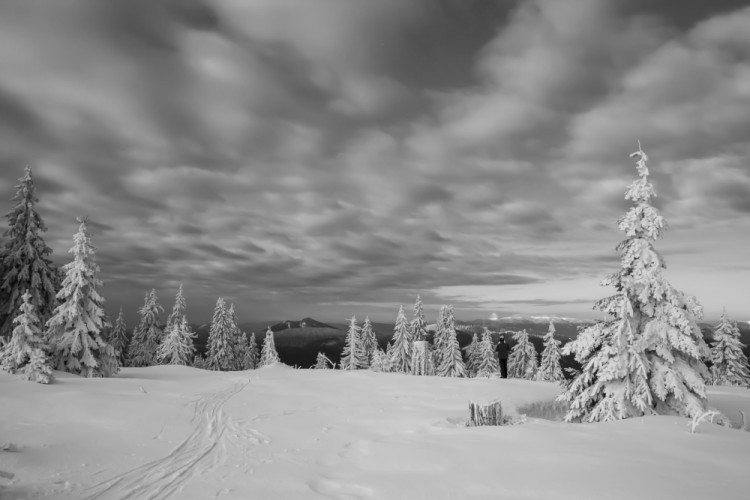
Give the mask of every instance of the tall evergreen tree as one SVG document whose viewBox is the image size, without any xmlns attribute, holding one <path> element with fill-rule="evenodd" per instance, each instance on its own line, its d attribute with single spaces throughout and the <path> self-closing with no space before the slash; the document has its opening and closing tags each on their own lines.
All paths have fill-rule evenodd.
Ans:
<svg viewBox="0 0 750 500">
<path fill-rule="evenodd" d="M 712 363 L 711 378 L 714 385 L 730 385 L 750 387 L 750 368 L 748 364 L 748 360 L 743 351 L 744 345 L 740 340 L 740 332 L 736 322 L 732 322 L 724 311 L 714 333 L 714 340 L 711 345 L 710 358 Z"/>
<path fill-rule="evenodd" d="M 442 362 L 438 369 L 438 375 L 448 377 L 467 377 L 466 368 L 462 356 L 456 334 L 453 305 L 450 305 L 446 311 L 445 322 L 446 336 L 441 357 Z"/>
<path fill-rule="evenodd" d="M 215 306 L 212 322 L 209 332 L 208 341 L 208 351 L 207 360 L 210 370 L 227 371 L 236 370 L 236 356 L 234 350 L 236 347 L 235 334 L 230 311 L 227 306 L 223 298 L 219 297 Z"/>
<path fill-rule="evenodd" d="M 107 377 L 115 375 L 119 369 L 115 349 L 102 338 L 105 314 L 102 306 L 105 300 L 96 290 L 104 284 L 98 277 L 100 270 L 95 261 L 96 250 L 91 243 L 86 219 L 79 219 L 80 227 L 74 238 L 74 246 L 68 251 L 74 255 L 74 261 L 64 266 L 66 276 L 57 295 L 58 304 L 46 325 L 48 342 L 52 353 L 53 365 L 58 369 L 88 377 L 100 376 Z"/>
<path fill-rule="evenodd" d="M 445 351 L 445 345 L 447 342 L 447 338 L 448 334 L 446 326 L 447 306 L 443 304 L 439 309 L 433 341 L 434 347 L 434 363 L 436 367 L 440 367 L 443 362 L 443 354 Z"/>
<path fill-rule="evenodd" d="M 160 314 L 164 311 L 162 307 L 159 303 L 155 288 L 145 295 L 144 304 L 139 310 L 140 321 L 133 333 L 128 352 L 128 365 L 134 367 L 142 367 L 157 365 L 157 350 L 162 337 L 162 331 L 159 325 Z"/>
<path fill-rule="evenodd" d="M 158 362 L 162 364 L 179 365 L 189 366 L 195 355 L 194 339 L 196 335 L 188 324 L 186 316 L 183 315 L 179 316 L 179 323 L 173 320 L 171 329 L 167 332 L 158 348 L 157 355 Z"/>
<path fill-rule="evenodd" d="M 120 366 L 126 366 L 128 342 L 127 325 L 126 325 L 122 308 L 121 307 L 119 313 L 112 331 L 110 337 L 109 341 L 116 353 Z"/>
<path fill-rule="evenodd" d="M 378 347 L 377 339 L 368 315 L 361 328 L 360 336 L 365 355 L 365 363 L 363 368 L 369 368 L 374 352 Z"/>
<path fill-rule="evenodd" d="M 366 352 L 362 341 L 360 328 L 357 324 L 356 317 L 352 316 L 345 342 L 344 349 L 342 353 L 340 364 L 342 370 L 354 370 L 366 368 L 369 364 L 366 358 Z"/>
<path fill-rule="evenodd" d="M 276 350 L 273 331 L 268 327 L 262 348 L 259 363 L 259 367 L 263 367 L 275 364 L 280 362 L 280 358 Z"/>
<path fill-rule="evenodd" d="M 181 318 L 185 316 L 186 312 L 186 301 L 183 294 L 183 285 L 181 282 L 175 297 L 175 300 L 172 311 L 168 316 L 165 328 L 165 332 L 170 332 L 174 323 L 181 323 Z"/>
<path fill-rule="evenodd" d="M 537 350 L 530 341 L 526 329 L 517 332 L 513 335 L 513 339 L 516 343 L 511 350 L 508 361 L 509 366 L 508 375 L 511 378 L 521 378 L 531 380 L 535 378 L 538 367 Z"/>
<path fill-rule="evenodd" d="M 259 365 L 259 353 L 256 339 L 255 332 L 252 332 L 250 338 L 248 342 L 248 346 L 245 352 L 245 357 L 243 365 L 244 369 L 248 370 L 251 369 L 256 369 Z"/>
<path fill-rule="evenodd" d="M 418 295 L 414 307 L 414 317 L 410 324 L 410 330 L 411 334 L 410 339 L 411 342 L 426 340 L 426 334 L 423 304 L 420 295 Z"/>
<path fill-rule="evenodd" d="M 621 256 L 621 269 L 603 281 L 602 285 L 615 287 L 616 294 L 596 302 L 595 308 L 606 313 L 608 318 L 587 328 L 574 340 L 563 347 L 562 354 L 574 354 L 583 370 L 573 379 L 559 399 L 571 406 L 565 421 L 597 421 L 614 420 L 647 414 L 675 414 L 692 417 L 706 413 L 705 381 L 709 375 L 703 360 L 710 355 L 696 320 L 702 316 L 702 309 L 695 298 L 686 296 L 672 287 L 663 276 L 664 260 L 653 246 L 654 241 L 661 237 L 666 223 L 658 210 L 650 204 L 656 193 L 648 180 L 647 155 L 640 149 L 632 155 L 638 158 L 637 169 L 640 178 L 631 184 L 624 197 L 635 205 L 619 220 L 619 228 L 627 238 L 616 247 Z"/>
<path fill-rule="evenodd" d="M 9 343 L 0 350 L 0 369 L 13 374 L 21 374 L 23 379 L 45 384 L 50 383 L 53 379 L 52 370 L 45 352 L 46 347 L 43 337 L 40 320 L 36 312 L 36 308 L 31 301 L 31 294 L 27 291 L 22 296 L 22 302 L 19 315 L 14 320 L 14 331 Z"/>
<path fill-rule="evenodd" d="M 480 342 L 478 338 L 478 334 L 475 332 L 470 343 L 466 346 L 465 350 L 467 357 L 466 365 L 468 376 L 475 376 L 481 363 L 480 348 Z"/>
<path fill-rule="evenodd" d="M 554 338 L 555 329 L 554 324 L 551 320 L 548 331 L 544 338 L 544 347 L 541 358 L 541 363 L 538 374 L 538 379 L 543 381 L 558 382 L 563 381 L 564 377 L 560 361 L 561 357 L 560 348 L 561 342 Z"/>
<path fill-rule="evenodd" d="M 498 361 L 495 355 L 495 351 L 490 332 L 489 330 L 485 330 L 483 334 L 477 350 L 479 359 L 478 362 L 476 377 L 486 377 L 488 378 L 499 372 L 499 366 Z"/>
<path fill-rule="evenodd" d="M 10 338 L 13 328 L 13 320 L 17 315 L 23 301 L 22 296 L 27 290 L 31 296 L 30 301 L 34 306 L 43 325 L 50 317 L 57 303 L 56 295 L 60 281 L 59 271 L 49 258 L 52 251 L 47 245 L 41 235 L 47 229 L 35 206 L 38 200 L 30 166 L 26 167 L 24 175 L 16 187 L 16 193 L 12 200 L 15 204 L 12 210 L 6 214 L 10 228 L 3 235 L 8 238 L 0 250 L 0 337 Z"/>
<path fill-rule="evenodd" d="M 409 325 L 402 306 L 400 307 L 394 328 L 393 345 L 391 354 L 389 361 L 391 371 L 402 373 L 410 373 L 411 369 L 411 347 L 409 341 L 410 334 L 409 331 Z"/>
<path fill-rule="evenodd" d="M 229 311 L 231 331 L 233 361 L 234 369 L 237 370 L 241 370 L 245 369 L 244 364 L 247 351 L 249 345 L 245 333 L 240 329 L 238 317 L 235 310 L 233 302 L 229 307 Z"/>
</svg>

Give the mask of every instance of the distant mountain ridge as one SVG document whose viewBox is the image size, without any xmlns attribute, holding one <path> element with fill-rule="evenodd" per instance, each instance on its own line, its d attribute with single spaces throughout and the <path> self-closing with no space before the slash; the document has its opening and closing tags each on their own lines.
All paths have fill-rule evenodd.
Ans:
<svg viewBox="0 0 750 500">
<path fill-rule="evenodd" d="M 288 320 L 269 326 L 273 332 L 277 332 L 288 329 L 297 328 L 320 328 L 339 329 L 335 327 L 316 320 L 312 318 L 307 317 L 298 321 Z"/>
</svg>

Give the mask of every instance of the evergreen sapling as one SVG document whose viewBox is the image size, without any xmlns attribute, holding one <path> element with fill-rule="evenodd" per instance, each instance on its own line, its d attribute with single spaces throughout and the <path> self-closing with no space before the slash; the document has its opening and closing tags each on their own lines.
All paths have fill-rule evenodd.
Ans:
<svg viewBox="0 0 750 500">
<path fill-rule="evenodd" d="M 535 378 L 538 367 L 537 351 L 533 344 L 529 339 L 529 335 L 525 329 L 517 332 L 513 335 L 513 339 L 516 343 L 511 350 L 508 360 L 508 378 L 521 378 L 531 380 Z"/>
<path fill-rule="evenodd" d="M 259 366 L 262 367 L 269 366 L 275 364 L 280 363 L 280 359 L 276 350 L 273 331 L 268 327 L 262 348 L 260 357 Z"/>
<path fill-rule="evenodd" d="M 466 369 L 456 335 L 453 306 L 447 306 L 445 318 L 445 329 L 446 333 L 445 340 L 443 344 L 443 351 L 441 355 L 442 362 L 438 369 L 438 375 L 446 377 L 467 377 Z"/>
<path fill-rule="evenodd" d="M 194 339 L 196 335 L 191 329 L 187 321 L 186 317 L 183 315 L 179 317 L 179 322 L 173 321 L 171 329 L 164 338 L 158 349 L 157 359 L 162 364 L 189 366 L 195 355 Z"/>
<path fill-rule="evenodd" d="M 409 325 L 402 306 L 400 307 L 394 328 L 393 344 L 389 359 L 389 370 L 400 373 L 409 373 L 411 370 L 411 347 L 409 341 Z"/>
<path fill-rule="evenodd" d="M 710 358 L 712 363 L 711 372 L 711 379 L 714 385 L 730 385 L 746 387 L 750 387 L 750 369 L 748 365 L 748 360 L 743 351 L 744 345 L 740 340 L 740 332 L 736 322 L 732 322 L 724 311 L 714 333 L 714 339 L 710 351 Z"/>
<path fill-rule="evenodd" d="M 0 352 L 0 369 L 12 374 L 20 374 L 23 379 L 40 383 L 47 384 L 53 380 L 52 370 L 45 352 L 46 347 L 42 337 L 41 322 L 34 305 L 31 301 L 31 293 L 25 292 L 22 296 L 22 303 L 20 307 L 20 313 L 13 321 L 14 327 L 12 336 L 8 344 L 4 346 Z"/>
<path fill-rule="evenodd" d="M 139 310 L 140 321 L 138 325 L 135 329 L 128 350 L 128 360 L 129 366 L 136 367 L 142 367 L 157 365 L 157 350 L 162 337 L 162 331 L 159 325 L 160 314 L 164 311 L 159 303 L 155 288 L 145 295 L 144 304 Z"/>
<path fill-rule="evenodd" d="M 542 381 L 556 382 L 560 382 L 564 380 L 564 375 L 560 363 L 561 357 L 560 348 L 561 342 L 554 338 L 555 328 L 553 322 L 550 322 L 548 331 L 543 338 L 544 343 L 544 347 L 541 358 L 541 363 L 538 374 L 538 379 Z"/>
</svg>

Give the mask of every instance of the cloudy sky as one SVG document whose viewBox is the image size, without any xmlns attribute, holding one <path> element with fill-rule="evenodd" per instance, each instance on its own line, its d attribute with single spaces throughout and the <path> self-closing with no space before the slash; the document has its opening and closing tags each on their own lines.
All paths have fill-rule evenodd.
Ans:
<svg viewBox="0 0 750 500">
<path fill-rule="evenodd" d="M 664 0 L 3 0 L 0 4 L 0 211 L 6 213 L 24 165 L 32 165 L 55 261 L 67 262 L 78 215 L 89 215 L 110 312 L 123 306 L 131 324 L 146 291 L 155 287 L 165 307 L 170 308 L 178 282 L 184 282 L 191 321 L 206 322 L 218 295 L 236 303 L 241 320 L 264 321 L 309 316 L 335 322 L 353 314 L 391 321 L 400 302 L 410 306 L 420 292 L 431 316 L 441 303 L 453 303 L 460 319 L 517 313 L 593 317 L 592 302 L 611 292 L 597 283 L 618 267 L 616 220 L 628 207 L 622 195 L 636 174 L 630 154 L 642 140 L 669 232 L 657 245 L 668 263 L 667 276 L 677 288 L 697 296 L 711 319 L 725 306 L 736 319 L 750 319 L 750 8 L 745 1 Z"/>
</svg>

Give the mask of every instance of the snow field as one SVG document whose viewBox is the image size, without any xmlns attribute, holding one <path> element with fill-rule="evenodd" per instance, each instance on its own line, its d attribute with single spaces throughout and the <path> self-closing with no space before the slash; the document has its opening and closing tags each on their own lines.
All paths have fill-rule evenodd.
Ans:
<svg viewBox="0 0 750 500">
<path fill-rule="evenodd" d="M 686 418 L 651 417 L 599 424 L 572 424 L 536 418 L 532 415 L 556 415 L 552 402 L 560 389 L 552 383 L 518 380 L 424 377 L 364 371 L 298 370 L 279 365 L 243 372 L 213 372 L 178 366 L 126 368 L 114 379 L 87 379 L 56 371 L 56 382 L 48 386 L 21 382 L 4 373 L 0 374 L 0 443 L 13 442 L 20 450 L 0 453 L 0 470 L 15 473 L 14 480 L 0 479 L 0 498 L 10 500 L 25 498 L 74 499 L 307 499 L 465 499 L 563 499 L 702 498 L 744 499 L 750 486 L 745 467 L 750 459 L 750 433 L 702 423 L 695 434 L 689 433 Z M 529 411 L 526 423 L 511 426 L 466 428 L 469 400 L 484 402 L 501 398 L 505 412 Z M 739 423 L 741 410 L 750 416 L 750 390 L 734 387 L 710 387 L 708 401 Z"/>
</svg>

